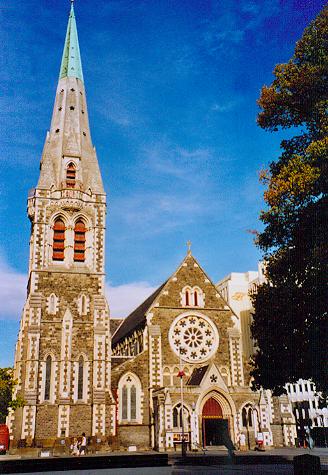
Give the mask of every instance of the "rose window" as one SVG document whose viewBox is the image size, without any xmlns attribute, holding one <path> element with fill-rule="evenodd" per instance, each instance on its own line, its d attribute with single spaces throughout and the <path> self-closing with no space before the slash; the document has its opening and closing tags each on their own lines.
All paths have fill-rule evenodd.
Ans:
<svg viewBox="0 0 328 475">
<path fill-rule="evenodd" d="M 216 328 L 209 318 L 200 314 L 185 314 L 178 317 L 173 323 L 169 332 L 169 338 L 172 349 L 181 358 L 189 362 L 200 362 L 205 360 L 212 356 L 217 349 L 219 336 Z"/>
</svg>

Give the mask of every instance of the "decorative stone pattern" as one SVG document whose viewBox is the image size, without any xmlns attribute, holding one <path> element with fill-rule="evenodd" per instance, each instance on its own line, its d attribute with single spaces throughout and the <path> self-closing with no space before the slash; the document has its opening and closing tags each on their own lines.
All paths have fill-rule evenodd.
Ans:
<svg viewBox="0 0 328 475">
<path fill-rule="evenodd" d="M 207 360 L 214 354 L 218 347 L 219 341 L 219 337 L 217 329 L 213 324 L 210 319 L 204 315 L 193 313 L 187 313 L 178 317 L 173 323 L 169 332 L 169 338 L 171 346 L 176 355 L 185 361 L 192 362 L 202 362 Z"/>
</svg>

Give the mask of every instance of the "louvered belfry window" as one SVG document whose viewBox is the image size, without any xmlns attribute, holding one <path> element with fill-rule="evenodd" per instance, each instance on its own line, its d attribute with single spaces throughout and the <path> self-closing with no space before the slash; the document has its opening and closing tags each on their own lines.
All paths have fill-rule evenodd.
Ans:
<svg viewBox="0 0 328 475">
<path fill-rule="evenodd" d="M 84 223 L 82 220 L 78 220 L 75 225 L 74 232 L 74 261 L 83 262 L 85 261 L 85 238 L 86 228 Z"/>
<path fill-rule="evenodd" d="M 75 166 L 72 162 L 68 164 L 66 171 L 66 184 L 68 188 L 73 188 L 75 187 L 76 179 L 76 170 Z"/>
<path fill-rule="evenodd" d="M 55 221 L 53 229 L 54 233 L 53 238 L 53 260 L 58 261 L 63 261 L 64 259 L 65 236 L 65 225 L 62 219 L 60 218 L 59 218 Z"/>
</svg>

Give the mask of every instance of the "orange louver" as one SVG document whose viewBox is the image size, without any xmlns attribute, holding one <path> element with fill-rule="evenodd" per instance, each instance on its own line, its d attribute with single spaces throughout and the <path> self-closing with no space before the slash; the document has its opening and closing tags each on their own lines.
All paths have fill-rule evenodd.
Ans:
<svg viewBox="0 0 328 475">
<path fill-rule="evenodd" d="M 54 230 L 53 241 L 53 260 L 59 261 L 63 261 L 64 259 L 65 237 L 65 225 L 62 219 L 60 218 L 59 218 L 55 221 L 53 229 Z"/>
<path fill-rule="evenodd" d="M 76 171 L 75 167 L 73 163 L 69 163 L 67 167 L 66 174 L 66 184 L 68 188 L 73 188 L 75 187 L 76 179 Z"/>
<path fill-rule="evenodd" d="M 82 220 L 78 220 L 75 225 L 74 232 L 74 261 L 80 262 L 84 262 L 85 258 L 85 243 L 86 237 L 85 239 L 86 228 L 84 223 Z"/>
</svg>

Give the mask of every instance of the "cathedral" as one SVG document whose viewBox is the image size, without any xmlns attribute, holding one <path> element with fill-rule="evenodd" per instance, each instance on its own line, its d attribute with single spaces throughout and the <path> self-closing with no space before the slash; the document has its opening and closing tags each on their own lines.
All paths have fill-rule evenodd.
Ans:
<svg viewBox="0 0 328 475">
<path fill-rule="evenodd" d="M 203 446 L 219 446 L 224 444 L 223 434 L 227 432 L 236 446 L 242 433 L 246 435 L 249 447 L 254 447 L 256 439 L 262 439 L 265 446 L 294 445 L 295 423 L 288 397 L 273 397 L 269 391 L 254 392 L 251 388 L 249 357 L 244 348 L 241 322 L 188 248 L 185 258 L 167 280 L 147 299 L 124 320 L 111 320 L 104 291 L 105 277 L 104 254 L 106 210 L 106 198 L 96 154 L 90 135 L 86 97 L 73 3 L 70 12 L 50 130 L 47 134 L 41 159 L 38 184 L 28 195 L 28 214 L 31 224 L 29 271 L 26 302 L 22 314 L 15 355 L 15 376 L 18 382 L 15 390 L 25 401 L 24 406 L 9 414 L 8 423 L 12 447 L 48 447 L 60 442 L 64 444 L 84 431 L 91 444 L 97 444 L 103 450 L 174 450 L 184 439 L 192 450 L 196 450 Z"/>
</svg>

